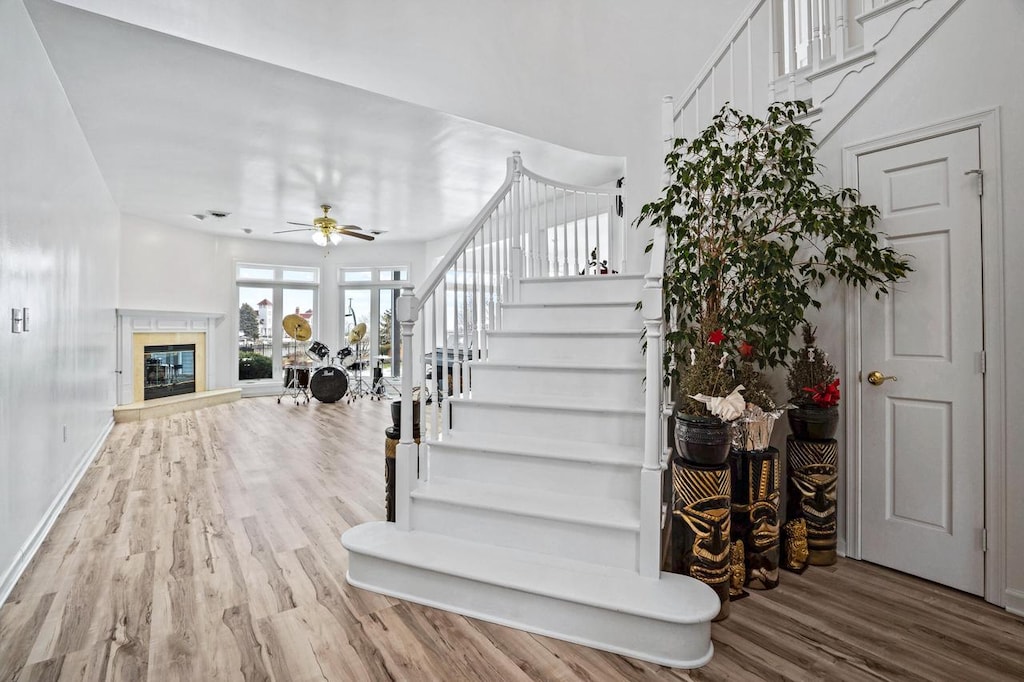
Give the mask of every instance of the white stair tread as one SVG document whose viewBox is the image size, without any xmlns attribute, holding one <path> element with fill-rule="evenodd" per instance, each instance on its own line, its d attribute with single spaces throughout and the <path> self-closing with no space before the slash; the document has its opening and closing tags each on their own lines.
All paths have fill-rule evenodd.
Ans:
<svg viewBox="0 0 1024 682">
<path fill-rule="evenodd" d="M 467 361 L 465 364 L 476 368 L 483 367 L 510 368 L 532 370 L 556 370 L 579 371 L 622 372 L 646 372 L 645 366 L 640 364 L 623 364 L 619 365 L 603 364 L 573 364 L 569 362 L 525 362 L 510 360 L 489 360 L 480 359 Z"/>
<path fill-rule="evenodd" d="M 628 407 L 576 402 L 565 400 L 555 401 L 529 398 L 499 399 L 495 400 L 489 399 L 451 397 L 447 400 L 453 404 L 462 404 L 487 408 L 500 408 L 505 407 L 520 408 L 550 411 L 568 411 L 644 415 L 644 409 L 640 407 Z"/>
<path fill-rule="evenodd" d="M 533 490 L 521 487 L 434 477 L 412 490 L 412 498 L 510 513 L 525 516 L 604 527 L 628 530 L 639 530 L 639 514 L 635 503 L 607 498 L 597 498 Z"/>
<path fill-rule="evenodd" d="M 646 578 L 632 571 L 595 565 L 554 556 L 481 544 L 420 531 L 400 531 L 393 523 L 373 522 L 359 525 L 345 532 L 342 538 L 343 545 L 350 551 L 418 568 L 558 599 L 673 623 L 701 623 L 710 621 L 719 611 L 719 602 L 713 591 L 702 583 L 686 576 L 662 573 L 660 579 Z"/>
<path fill-rule="evenodd" d="M 563 330 L 541 329 L 506 329 L 487 331 L 488 336 L 497 337 L 540 336 L 566 336 L 577 337 L 594 336 L 598 337 L 607 336 L 635 337 L 639 343 L 641 329 L 638 325 L 637 329 L 627 329 L 615 328 L 588 330 L 565 329 Z"/>
<path fill-rule="evenodd" d="M 431 446 L 442 446 L 466 450 L 502 453 L 603 464 L 639 467 L 642 459 L 642 450 L 637 446 L 629 446 L 605 443 L 589 443 L 576 440 L 570 440 L 452 430 L 444 441 L 426 441 Z"/>
</svg>

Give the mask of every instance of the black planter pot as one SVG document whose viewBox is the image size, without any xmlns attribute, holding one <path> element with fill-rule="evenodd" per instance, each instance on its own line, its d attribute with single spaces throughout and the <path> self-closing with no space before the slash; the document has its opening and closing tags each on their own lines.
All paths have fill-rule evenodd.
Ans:
<svg viewBox="0 0 1024 682">
<path fill-rule="evenodd" d="M 401 422 L 401 399 L 392 401 L 390 409 L 394 428 L 396 432 L 400 432 Z M 413 401 L 413 438 L 417 440 L 420 436 L 420 405 L 419 401 Z"/>
<path fill-rule="evenodd" d="M 702 465 L 721 465 L 727 461 L 731 445 L 731 431 L 729 425 L 717 418 L 677 413 L 675 417 L 675 441 L 677 454 L 685 461 Z"/>
<path fill-rule="evenodd" d="M 799 440 L 825 440 L 833 438 L 837 429 L 839 417 L 838 407 L 799 406 L 787 411 L 787 416 L 793 436 Z"/>
</svg>

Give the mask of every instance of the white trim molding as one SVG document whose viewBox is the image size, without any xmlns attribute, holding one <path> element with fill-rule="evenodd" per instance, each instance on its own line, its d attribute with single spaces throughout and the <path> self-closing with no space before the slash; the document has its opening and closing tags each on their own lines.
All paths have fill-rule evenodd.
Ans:
<svg viewBox="0 0 1024 682">
<path fill-rule="evenodd" d="M 843 150 L 843 186 L 859 187 L 858 156 L 959 131 L 977 129 L 979 134 L 981 165 L 984 175 L 984 193 L 982 197 L 982 234 L 984 333 L 986 358 L 985 391 L 985 519 L 988 541 L 985 563 L 985 598 L 987 602 L 1024 612 L 1024 594 L 1006 589 L 1006 466 L 1007 460 L 1006 437 L 1005 283 L 1003 258 L 1004 242 L 1000 124 L 1000 108 L 994 107 L 952 119 L 847 146 Z M 851 288 L 846 296 L 846 378 L 849 399 L 846 405 L 846 550 L 851 558 L 861 559 L 860 494 L 861 459 L 860 426 L 860 383 L 857 379 L 861 368 L 860 294 Z"/>
<path fill-rule="evenodd" d="M 136 402 L 133 383 L 133 333 L 163 333 L 188 332 L 205 334 L 206 344 L 206 389 L 216 388 L 215 359 L 216 355 L 215 332 L 219 322 L 226 316 L 222 313 L 144 310 L 118 308 L 117 313 L 117 327 L 118 343 L 117 350 L 118 394 L 118 404 L 123 405 Z"/>
<path fill-rule="evenodd" d="M 0 576 L 0 605 L 4 604 L 46 537 L 54 525 L 91 463 L 95 460 L 114 425 L 113 417 L 103 426 L 98 436 L 82 456 L 71 475 L 61 489 L 32 533 L 19 550 L 10 566 Z"/>
<path fill-rule="evenodd" d="M 1013 589 L 1007 589 L 1005 592 L 1005 607 L 1007 611 L 1016 615 L 1024 617 L 1024 591 Z"/>
</svg>

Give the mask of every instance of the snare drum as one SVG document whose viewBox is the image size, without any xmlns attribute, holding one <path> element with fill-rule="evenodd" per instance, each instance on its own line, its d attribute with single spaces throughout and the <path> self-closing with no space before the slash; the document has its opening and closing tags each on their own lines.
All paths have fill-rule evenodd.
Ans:
<svg viewBox="0 0 1024 682">
<path fill-rule="evenodd" d="M 307 366 L 302 366 L 290 365 L 284 367 L 284 387 L 292 387 L 293 377 L 295 381 L 294 387 L 300 389 L 305 389 L 309 387 L 310 381 L 311 368 Z"/>
<path fill-rule="evenodd" d="M 330 349 L 324 344 L 318 341 L 314 341 L 306 352 L 307 356 L 311 358 L 322 362 L 323 361 L 330 356 Z"/>
<path fill-rule="evenodd" d="M 332 366 L 319 368 L 312 376 L 310 380 L 310 390 L 313 396 L 323 403 L 334 403 L 341 399 L 346 393 L 348 389 L 348 377 L 344 369 Z"/>
</svg>

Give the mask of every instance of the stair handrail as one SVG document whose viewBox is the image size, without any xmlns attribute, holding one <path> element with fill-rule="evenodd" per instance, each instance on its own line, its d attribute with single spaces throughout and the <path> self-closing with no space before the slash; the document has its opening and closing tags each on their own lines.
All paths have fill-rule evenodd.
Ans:
<svg viewBox="0 0 1024 682">
<path fill-rule="evenodd" d="M 472 361 L 487 359 L 487 331 L 501 329 L 502 304 L 518 301 L 521 280 L 525 277 L 561 277 L 611 272 L 610 261 L 625 263 L 624 188 L 594 187 L 557 182 L 526 169 L 517 150 L 507 159 L 505 179 L 417 289 L 403 288 L 394 308 L 402 339 L 401 417 L 396 459 L 395 519 L 399 529 L 410 529 L 409 497 L 417 481 L 429 477 L 429 465 L 418 446 L 421 436 L 444 439 L 450 426 L 451 395 L 457 397 L 471 393 Z M 422 380 L 418 404 L 422 433 L 414 433 L 413 385 L 418 375 Z M 436 393 L 428 411 L 428 394 Z"/>
</svg>

